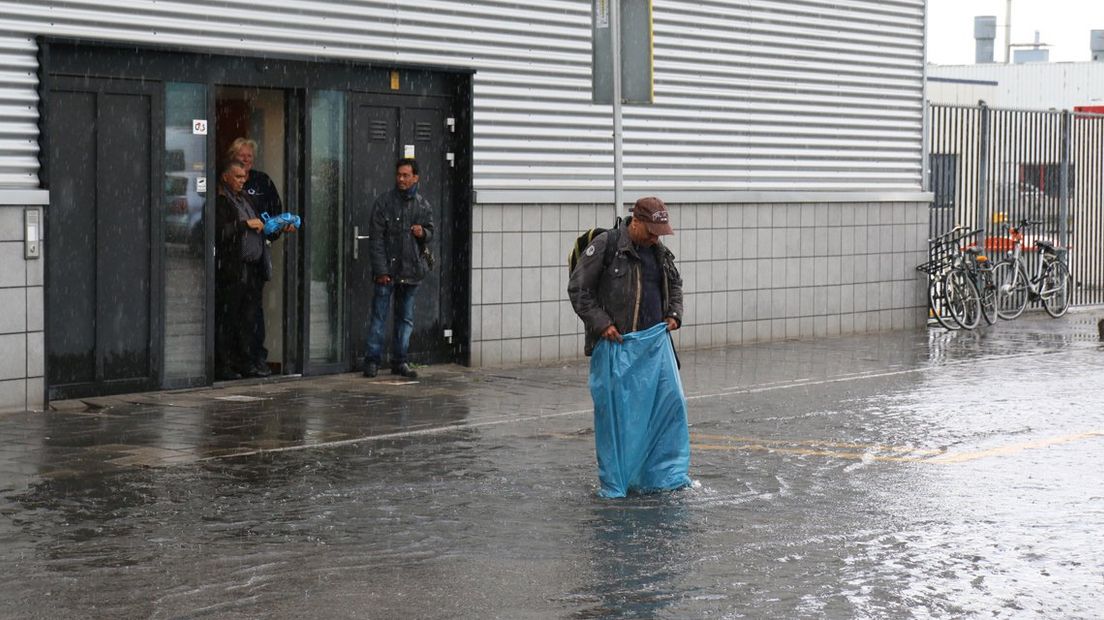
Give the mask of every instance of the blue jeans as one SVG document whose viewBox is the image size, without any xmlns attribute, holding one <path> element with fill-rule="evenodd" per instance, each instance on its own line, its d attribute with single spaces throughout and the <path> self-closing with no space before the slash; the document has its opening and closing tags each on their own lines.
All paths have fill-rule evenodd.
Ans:
<svg viewBox="0 0 1104 620">
<path fill-rule="evenodd" d="M 375 283 L 370 325 L 365 358 L 365 363 L 381 364 L 383 348 L 384 335 L 393 292 L 395 299 L 393 332 L 391 350 L 391 366 L 397 366 L 406 362 L 411 334 L 414 326 L 414 299 L 417 285 L 394 283 L 386 285 Z"/>
</svg>

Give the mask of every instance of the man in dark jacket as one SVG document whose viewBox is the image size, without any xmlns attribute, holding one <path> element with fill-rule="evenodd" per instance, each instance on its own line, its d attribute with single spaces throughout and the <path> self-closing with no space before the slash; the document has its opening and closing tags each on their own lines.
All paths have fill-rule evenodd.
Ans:
<svg viewBox="0 0 1104 620">
<path fill-rule="evenodd" d="M 226 153 L 226 161 L 241 161 L 248 176 L 243 189 L 258 215 L 266 213 L 272 217 L 280 215 L 284 210 L 278 191 L 270 176 L 254 167 L 258 145 L 256 141 L 241 136 L 232 142 Z M 260 376 L 267 376 L 271 374 L 267 364 L 268 352 L 264 345 L 266 338 L 265 319 L 263 309 L 264 303 L 257 305 L 249 344 L 253 370 Z M 264 276 L 265 282 L 272 279 L 272 263 L 270 247 L 265 243 Z M 277 240 L 281 234 L 279 230 L 273 235 L 267 238 L 269 242 Z M 286 230 L 295 230 L 292 226 Z"/>
<path fill-rule="evenodd" d="M 568 294 L 575 311 L 585 324 L 585 355 L 590 356 L 599 338 L 620 342 L 622 334 L 643 330 L 665 321 L 670 332 L 681 327 L 683 307 L 682 280 L 675 266 L 673 253 L 660 242 L 659 236 L 675 234 L 670 225 L 667 207 L 659 198 L 647 197 L 636 201 L 629 220 L 617 228 L 597 236 L 583 253 L 569 279 Z"/>
<path fill-rule="evenodd" d="M 375 286 L 363 374 L 367 377 L 376 377 L 382 358 L 385 327 L 393 296 L 394 300 L 393 330 L 391 352 L 391 372 L 411 379 L 418 375 L 410 366 L 407 359 L 410 338 L 414 325 L 414 298 L 418 285 L 430 269 L 422 250 L 431 242 L 434 228 L 431 205 L 418 192 L 418 167 L 413 158 L 403 158 L 396 163 L 396 187 L 376 198 L 369 228 L 369 251 Z"/>
<path fill-rule="evenodd" d="M 649 197 L 636 201 L 628 222 L 595 237 L 583 252 L 569 278 L 568 293 L 574 309 L 585 325 L 585 355 L 592 356 L 589 382 L 594 403 L 595 446 L 602 497 L 623 497 L 626 493 L 671 490 L 689 485 L 689 439 L 685 397 L 679 380 L 670 378 L 678 369 L 672 343 L 663 340 L 681 325 L 683 305 L 682 283 L 671 251 L 658 241 L 661 235 L 673 234 L 667 208 L 659 198 Z M 660 346 L 637 346 L 647 342 L 655 342 Z"/>
<path fill-rule="evenodd" d="M 262 299 L 265 250 L 263 232 L 264 224 L 242 190 L 248 175 L 240 162 L 231 162 L 224 167 L 218 187 L 216 206 L 216 373 L 219 380 L 237 379 L 244 375 L 258 376 L 253 366 L 250 345 L 254 318 Z"/>
</svg>

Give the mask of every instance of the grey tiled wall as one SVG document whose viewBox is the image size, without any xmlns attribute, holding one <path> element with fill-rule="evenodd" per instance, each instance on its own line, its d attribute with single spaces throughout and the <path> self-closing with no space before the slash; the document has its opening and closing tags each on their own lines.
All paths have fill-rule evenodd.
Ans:
<svg viewBox="0 0 1104 620">
<path fill-rule="evenodd" d="M 43 259 L 25 260 L 23 238 L 23 208 L 0 205 L 0 412 L 42 409 L 44 402 L 44 344 Z"/>
<path fill-rule="evenodd" d="M 924 284 L 913 267 L 925 260 L 927 228 L 927 203 L 746 204 L 669 204 L 676 235 L 663 240 L 675 252 L 684 281 L 685 315 L 684 327 L 675 333 L 678 346 L 690 348 L 901 329 L 925 325 L 927 315 Z M 578 358 L 582 355 L 582 328 L 566 297 L 566 254 L 578 233 L 595 225 L 609 227 L 614 216 L 611 205 L 479 205 L 475 211 L 473 246 L 472 364 L 482 367 Z"/>
</svg>

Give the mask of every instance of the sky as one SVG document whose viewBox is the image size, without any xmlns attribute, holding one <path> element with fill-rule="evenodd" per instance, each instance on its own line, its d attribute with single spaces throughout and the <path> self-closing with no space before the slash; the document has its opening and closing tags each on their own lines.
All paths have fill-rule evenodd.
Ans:
<svg viewBox="0 0 1104 620">
<path fill-rule="evenodd" d="M 1104 0 L 1012 0 L 1012 44 L 1033 43 L 1035 30 L 1039 30 L 1041 43 L 1050 44 L 1050 62 L 1091 61 L 1090 30 L 1104 30 Z M 975 16 L 988 15 L 997 17 L 997 35 L 994 54 L 996 62 L 1003 62 L 1005 49 L 1004 30 L 1007 0 L 928 0 L 928 61 L 937 64 L 974 64 L 975 44 L 973 33 Z"/>
</svg>

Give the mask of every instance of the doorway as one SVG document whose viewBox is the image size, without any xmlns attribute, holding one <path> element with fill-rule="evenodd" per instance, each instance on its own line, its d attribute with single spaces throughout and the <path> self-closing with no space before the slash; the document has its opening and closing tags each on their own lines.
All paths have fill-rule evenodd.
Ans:
<svg viewBox="0 0 1104 620">
<path fill-rule="evenodd" d="M 50 399 L 210 385 L 215 373 L 215 198 L 224 151 L 236 137 L 256 140 L 255 167 L 270 176 L 285 211 L 301 215 L 303 228 L 272 243 L 272 275 L 264 289 L 264 340 L 271 371 L 287 374 L 327 374 L 358 369 L 363 355 L 372 289 L 364 239 L 375 196 L 393 187 L 395 160 L 409 154 L 419 162 L 422 192 L 434 207 L 436 265 L 418 292 L 416 326 L 411 342 L 411 361 L 418 363 L 468 362 L 472 177 L 472 73 L 427 69 L 390 69 L 361 63 L 264 59 L 147 48 L 135 64 L 133 48 L 42 39 L 42 179 L 52 201 L 46 213 L 45 288 L 47 385 Z"/>
<path fill-rule="evenodd" d="M 250 181 L 244 190 L 260 215 L 262 211 L 272 218 L 289 209 L 287 186 L 288 172 L 287 93 L 281 89 L 227 86 L 220 86 L 215 88 L 215 142 L 219 172 L 231 158 L 230 149 L 235 144 L 249 151 Z M 255 361 L 267 366 L 268 372 L 279 373 L 288 372 L 292 357 L 287 336 L 285 318 L 288 314 L 287 276 L 288 248 L 296 242 L 288 233 L 275 241 L 267 242 L 271 266 L 269 279 L 264 287 L 260 315 L 254 319 L 253 333 L 248 336 Z M 263 188 L 265 177 L 271 180 L 275 193 Z"/>
<path fill-rule="evenodd" d="M 458 274 L 457 246 L 455 242 L 455 133 L 450 129 L 456 125 L 447 101 L 356 94 L 349 97 L 349 181 L 351 208 L 348 213 L 347 232 L 353 250 L 348 253 L 347 325 L 349 360 L 358 369 L 364 357 L 373 291 L 373 276 L 368 258 L 368 230 L 374 199 L 395 186 L 395 165 L 399 158 L 414 158 L 419 168 L 419 191 L 432 205 L 435 230 L 432 249 L 436 257 L 436 264 L 419 286 L 415 304 L 414 330 L 411 336 L 409 358 L 416 363 L 455 362 L 459 352 L 457 316 Z M 391 320 L 385 333 L 391 334 Z M 389 335 L 384 344 L 389 348 Z"/>
</svg>

